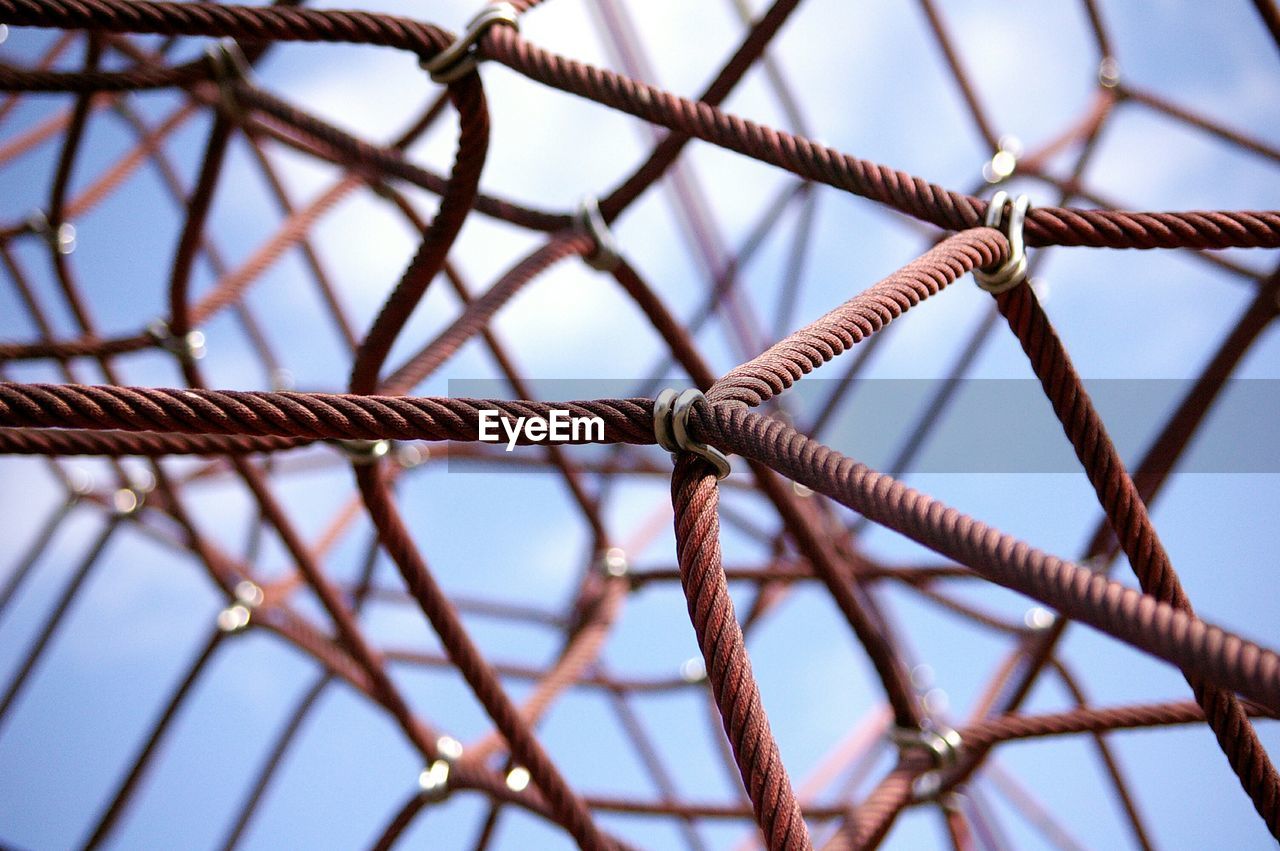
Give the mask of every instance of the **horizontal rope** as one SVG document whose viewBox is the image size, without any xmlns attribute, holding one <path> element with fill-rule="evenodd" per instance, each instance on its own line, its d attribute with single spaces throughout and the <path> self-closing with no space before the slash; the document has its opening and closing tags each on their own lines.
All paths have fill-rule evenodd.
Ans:
<svg viewBox="0 0 1280 851">
<path fill-rule="evenodd" d="M 192 434 L 251 435 L 321 439 L 377 439 L 478 441 L 479 411 L 492 409 L 507 418 L 528 417 L 546 422 L 552 410 L 566 410 L 571 417 L 602 417 L 605 441 L 588 440 L 585 436 L 564 442 L 653 444 L 652 399 L 630 399 L 553 403 L 517 401 L 306 393 L 162 389 L 133 387 L 0 383 L 0 426 L 26 426 L 52 428 L 112 429 L 137 432 L 176 432 Z M 516 442 L 520 445 L 543 443 L 520 433 Z"/>
<path fill-rule="evenodd" d="M 1197 703 L 1189 701 L 1159 704 L 1145 704 L 1105 708 L 1083 707 L 1063 712 L 1035 715 L 1006 715 L 978 721 L 965 726 L 960 732 L 965 747 L 987 747 L 1000 742 L 1067 735 L 1205 722 L 1205 713 Z M 1248 715 L 1270 717 L 1261 707 L 1247 707 Z"/>
<path fill-rule="evenodd" d="M 988 579 L 1035 598 L 1084 623 L 1280 712 L 1280 656 L 1145 595 L 1062 559 L 1048 555 L 843 456 L 780 423 L 728 404 L 694 409 L 689 420 L 694 437 L 759 462 L 971 568 Z M 0 426 L 64 427 L 294 437 L 365 439 L 478 440 L 478 410 L 491 408 L 511 417 L 526 416 L 545 419 L 553 408 L 569 411 L 572 416 L 599 416 L 606 422 L 604 441 L 580 439 L 576 442 L 653 444 L 651 400 L 635 399 L 554 403 L 519 401 L 137 388 L 5 383 L 0 383 Z M 518 443 L 537 443 L 522 436 Z"/>
<path fill-rule="evenodd" d="M 194 434 L 170 434 L 146 432 L 122 432 L 37 428 L 0 428 L 0 454 L 65 456 L 85 455 L 162 457 L 168 455 L 192 455 L 215 456 L 279 451 L 306 445 L 312 441 L 303 438 L 264 436 Z"/>
</svg>

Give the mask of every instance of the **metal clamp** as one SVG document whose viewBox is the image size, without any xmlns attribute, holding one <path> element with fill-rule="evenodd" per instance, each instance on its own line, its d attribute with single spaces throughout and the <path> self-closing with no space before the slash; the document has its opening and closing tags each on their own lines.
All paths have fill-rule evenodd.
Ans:
<svg viewBox="0 0 1280 851">
<path fill-rule="evenodd" d="M 433 761 L 429 766 L 420 773 L 418 781 L 422 796 L 429 802 L 440 802 L 447 798 L 451 791 L 449 784 L 449 778 L 451 767 L 451 761 L 442 757 Z"/>
<path fill-rule="evenodd" d="M 264 602 L 265 595 L 260 586 L 250 580 L 241 580 L 233 590 L 234 602 L 219 612 L 216 618 L 216 624 L 219 630 L 228 634 L 236 634 L 248 628 L 252 619 L 252 612 Z"/>
<path fill-rule="evenodd" d="M 233 87 L 235 82 L 246 81 L 250 78 L 251 70 L 249 63 L 237 41 L 231 38 L 224 38 L 206 48 L 206 57 L 211 67 L 214 79 L 218 84 L 223 108 L 229 117 L 239 117 L 244 112 L 235 95 Z"/>
<path fill-rule="evenodd" d="M 583 258 L 588 265 L 600 271 L 610 272 L 616 269 L 623 262 L 619 245 L 604 219 L 599 207 L 598 200 L 592 196 L 584 196 L 580 203 L 575 218 L 575 223 L 579 230 L 592 238 L 595 244 L 595 250 Z"/>
<path fill-rule="evenodd" d="M 1003 135 L 998 141 L 997 148 L 991 159 L 982 166 L 982 176 L 989 184 L 998 184 L 1010 178 L 1016 172 L 1018 160 L 1022 153 L 1022 144 L 1018 137 L 1011 135 Z"/>
<path fill-rule="evenodd" d="M 448 797 L 452 790 L 449 783 L 451 766 L 463 756 L 463 745 L 451 736 L 442 736 L 437 739 L 436 745 L 439 757 L 420 773 L 418 780 L 421 793 L 428 802 L 438 803 Z"/>
<path fill-rule="evenodd" d="M 391 442 L 386 439 L 373 440 L 355 439 L 335 439 L 329 442 L 341 450 L 351 463 L 357 466 L 366 466 L 374 464 L 389 454 L 391 450 Z"/>
<path fill-rule="evenodd" d="M 478 61 L 475 45 L 491 25 L 500 24 L 519 29 L 518 11 L 511 3 L 501 2 L 489 6 L 471 19 L 464 34 L 439 53 L 429 59 L 421 61 L 420 65 L 429 74 L 432 81 L 442 84 L 452 83 L 474 70 Z"/>
<path fill-rule="evenodd" d="M 654 408 L 654 426 L 656 440 L 660 446 L 672 453 L 673 457 L 681 451 L 692 452 L 705 460 L 715 468 L 717 479 L 724 479 L 731 471 L 731 465 L 727 457 L 717 449 L 706 444 L 693 441 L 688 434 L 688 418 L 694 404 L 707 401 L 702 392 L 692 388 L 678 394 L 673 389 L 666 389 L 658 395 Z"/>
<path fill-rule="evenodd" d="M 1118 62 L 1113 56 L 1106 56 L 1101 60 L 1098 70 L 1098 80 L 1100 85 L 1105 88 L 1113 89 L 1120 85 L 1121 80 L 1120 73 L 1120 67 Z"/>
<path fill-rule="evenodd" d="M 932 767 L 912 781 L 911 797 L 912 803 L 923 803 L 937 800 L 943 789 L 943 772 L 957 764 L 963 742 L 959 733 L 947 727 L 909 728 L 891 727 L 887 737 L 898 747 L 900 755 L 914 749 L 924 753 L 932 761 Z"/>
<path fill-rule="evenodd" d="M 158 318 L 147 326 L 147 333 L 157 345 L 184 361 L 201 360 L 207 353 L 207 342 L 205 334 L 196 328 L 181 336 L 174 334 L 167 322 Z"/>
<path fill-rule="evenodd" d="M 704 659 L 699 656 L 695 656 L 688 659 L 679 665 L 679 675 L 684 682 L 690 684 L 695 684 L 705 682 L 708 678 L 707 669 Z"/>
<path fill-rule="evenodd" d="M 43 238 L 53 250 L 62 255 L 70 255 L 75 251 L 77 234 L 75 226 L 71 223 L 64 221 L 59 223 L 55 228 L 44 211 L 37 209 L 28 217 L 27 226 L 30 232 Z"/>
<path fill-rule="evenodd" d="M 1027 195 L 1019 195 L 1010 206 L 1008 193 L 1003 190 L 996 192 L 989 204 L 985 222 L 986 226 L 1001 230 L 1007 237 L 1010 248 L 1010 258 L 994 270 L 975 269 L 973 274 L 980 287 L 994 294 L 999 294 L 1015 287 L 1026 279 L 1027 257 L 1023 233 L 1024 222 L 1031 205 Z M 1007 220 L 1005 216 L 1006 205 L 1010 208 Z"/>
<path fill-rule="evenodd" d="M 619 547 L 611 547 L 604 554 L 599 565 L 604 576 L 608 578 L 619 578 L 626 577 L 629 571 L 629 564 L 625 551 Z"/>
<path fill-rule="evenodd" d="M 914 748 L 922 750 L 930 756 L 936 769 L 944 769 L 956 765 L 963 742 L 959 733 L 952 729 L 944 727 L 936 729 L 919 729 L 895 727 L 889 731 L 890 741 L 897 745 L 900 751 Z"/>
</svg>

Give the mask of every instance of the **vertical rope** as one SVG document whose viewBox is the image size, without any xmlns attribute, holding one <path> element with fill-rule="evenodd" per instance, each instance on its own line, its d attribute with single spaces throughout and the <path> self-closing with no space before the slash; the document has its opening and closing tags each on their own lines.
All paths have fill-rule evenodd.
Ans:
<svg viewBox="0 0 1280 851">
<path fill-rule="evenodd" d="M 809 834 L 769 725 L 724 575 L 719 540 L 718 485 L 709 464 L 680 452 L 672 476 L 672 494 L 678 562 L 690 616 L 722 722 L 759 825 L 770 850 L 812 848 Z"/>
</svg>

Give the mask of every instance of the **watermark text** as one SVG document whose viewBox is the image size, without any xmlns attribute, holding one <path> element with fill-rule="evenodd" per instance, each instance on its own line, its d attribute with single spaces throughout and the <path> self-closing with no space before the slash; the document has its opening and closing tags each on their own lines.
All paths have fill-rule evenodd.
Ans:
<svg viewBox="0 0 1280 851">
<path fill-rule="evenodd" d="M 552 408 L 545 418 L 520 416 L 512 417 L 497 409 L 481 409 L 478 413 L 478 438 L 481 442 L 496 443 L 506 442 L 506 451 L 511 452 L 523 437 L 527 443 L 537 443 L 547 441 L 554 443 L 604 441 L 604 420 L 598 416 L 574 416 L 569 410 Z"/>
</svg>

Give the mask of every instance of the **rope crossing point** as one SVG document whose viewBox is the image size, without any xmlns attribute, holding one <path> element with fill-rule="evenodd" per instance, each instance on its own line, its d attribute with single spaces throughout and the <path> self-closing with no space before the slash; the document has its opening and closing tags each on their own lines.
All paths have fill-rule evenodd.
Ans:
<svg viewBox="0 0 1280 851">
<path fill-rule="evenodd" d="M 270 632 L 315 662 L 320 678 L 280 734 L 224 844 L 239 842 L 297 732 L 331 683 L 342 682 L 388 719 L 425 766 L 417 788 L 381 829 L 374 847 L 390 848 L 426 810 L 457 794 L 478 793 L 487 808 L 477 847 L 492 841 L 504 808 L 517 807 L 560 828 L 583 849 L 631 847 L 606 813 L 663 818 L 694 848 L 706 819 L 745 820 L 769 849 L 876 846 L 908 807 L 938 807 L 955 848 L 987 829 L 983 806 L 956 804 L 994 752 L 1011 743 L 1064 735 L 1092 735 L 1137 844 L 1153 844 L 1104 734 L 1141 727 L 1207 723 L 1266 828 L 1280 838 L 1280 781 L 1251 719 L 1280 717 L 1280 654 L 1197 616 L 1146 509 L 1245 352 L 1280 311 L 1280 277 L 1260 278 L 1214 248 L 1280 248 L 1280 210 L 1118 211 L 1087 197 L 1080 174 L 1110 114 L 1127 102 L 1145 105 L 1262 157 L 1280 159 L 1272 148 L 1141 91 L 1124 79 L 1096 4 L 1084 4 L 1102 60 L 1097 104 L 1061 143 L 1023 157 L 999 140 L 938 12 L 924 0 L 925 18 L 979 132 L 998 151 L 1001 179 L 1016 170 L 1061 191 L 1057 205 L 955 191 L 812 141 L 797 114 L 788 133 L 736 116 L 720 106 L 751 67 L 763 65 L 784 106 L 797 101 L 765 51 L 801 2 L 779 0 L 745 23 L 744 39 L 701 98 L 685 98 L 642 82 L 625 14 L 602 2 L 601 20 L 625 67 L 618 73 L 555 54 L 521 34 L 521 20 L 538 2 L 488 3 L 459 37 L 429 22 L 362 11 L 115 0 L 0 0 L 0 24 L 61 30 L 48 55 L 23 67 L 0 62 L 0 118 L 32 93 L 61 93 L 47 119 L 0 143 L 0 168 L 49 143 L 58 149 L 47 208 L 0 226 L 0 270 L 39 333 L 32 339 L 0 341 L 0 379 L 35 361 L 59 370 L 60 382 L 0 381 L 0 454 L 46 458 L 67 487 L 67 508 L 91 506 L 112 518 L 0 700 L 1 725 L 117 528 L 136 528 L 187 555 L 228 600 L 214 631 L 88 832 L 90 848 L 113 837 L 172 722 L 210 661 L 245 632 Z M 1050 555 L 833 450 L 767 409 L 786 409 L 785 392 L 828 363 L 857 363 L 887 328 L 972 273 L 1018 341 L 1106 515 L 1085 560 Z M 1128 470 L 1028 281 L 1032 247 L 1179 249 L 1256 287 L 1256 295 L 1144 459 Z M 748 156 L 794 177 L 801 202 L 820 186 L 856 195 L 945 232 L 919 257 L 792 333 L 758 340 L 733 271 L 758 244 L 724 262 L 679 170 L 690 139 Z M 553 469 L 591 538 L 591 558 L 567 615 L 451 596 L 396 491 L 397 482 L 442 457 Z M 791 775 L 747 646 L 759 624 L 802 581 L 828 592 L 846 632 L 865 653 L 898 760 L 864 789 L 824 805 Z M 697 389 L 568 402 L 535 401 L 494 318 L 560 263 L 580 262 L 625 294 Z M 542 210 L 479 190 L 490 141 L 490 107 L 478 68 L 482 60 L 653 124 L 666 134 L 629 178 L 572 211 Z M 143 165 L 153 165 L 182 216 L 164 310 L 129 334 L 101 335 L 73 254 L 77 220 L 120 191 Z M 203 327 L 234 314 L 263 364 L 276 364 L 272 327 L 257 322 L 248 292 L 282 256 L 296 249 L 350 356 L 348 393 L 210 389 Z M 327 122 L 259 83 L 254 68 L 279 42 L 344 43 L 411 52 L 440 90 L 400 139 L 380 145 Z M 977 718 L 952 725 L 915 686 L 909 650 L 875 584 L 891 581 L 1018 641 Z M 314 225 L 346 196 L 365 190 L 384 202 L 419 236 L 420 248 L 364 333 L 345 312 Z M 700 312 L 684 323 L 627 258 L 611 228 L 649 187 L 670 176 L 713 285 Z M 587 690 L 606 701 L 658 797 L 607 798 L 581 789 L 538 733 L 558 699 Z M 635 707 L 640 695 L 684 690 L 703 696 L 719 722 L 724 763 L 743 797 L 724 806 L 684 797 Z M 1092 707 L 1057 650 L 1068 620 L 1082 623 L 1182 671 L 1194 700 L 1115 707 Z M 659 581 L 679 581 L 700 655 L 675 681 L 637 680 L 612 670 L 604 648 L 632 594 Z M 281 214 L 281 230 L 238 268 L 217 247 L 214 203 L 233 138 L 253 157 Z M 674 567 L 647 573 L 629 562 L 605 511 L 608 483 L 628 476 L 669 476 L 675 535 Z M 288 556 L 290 577 L 267 582 L 254 555 L 236 555 L 209 531 L 189 492 L 208 479 L 234 481 Z M 290 465 L 315 458 L 352 469 L 354 501 L 315 544 L 275 485 Z M 400 669 L 408 663 L 454 670 L 494 728 L 465 748 L 406 690 Z M 474 213 L 537 235 L 543 241 L 484 290 L 472 289 L 453 256 L 463 226 Z M 471 341 L 484 345 L 513 392 L 509 399 L 426 398 L 412 393 Z M 559 649 L 544 666 L 491 659 L 469 627 L 473 615 L 554 629 Z M 998 583 L 1053 609 L 1049 627 L 1005 623 L 947 594 L 950 580 Z M 378 595 L 416 609 L 439 641 L 431 653 L 380 645 L 361 619 Z M 875 563 L 836 508 L 911 538 L 944 560 L 919 571 Z M 134 130 L 137 144 L 101 173 L 86 168 L 86 133 L 106 105 Z M 283 148 L 336 169 L 333 188 L 303 205 L 291 199 L 272 156 Z M 349 584 L 328 569 L 326 557 L 357 516 L 374 532 L 364 576 Z M 413 163 L 409 147 L 449 112 L 457 118 L 456 152 L 446 174 Z M 410 318 L 431 287 L 450 287 L 459 314 L 428 340 L 411 340 Z M 198 114 L 213 117 L 191 183 L 170 161 L 165 141 Z M 719 319 L 748 355 L 718 378 L 699 345 L 701 323 Z M 39 240 L 74 331 L 56 331 L 22 242 Z M 1034 683 L 1058 676 L 1080 700 L 1075 710 L 1028 715 L 1021 706 Z M 140 352 L 166 356 L 186 387 L 140 387 L 123 378 Z M 774 561 L 754 568 L 725 563 L 720 524 L 765 542 Z M 511 444 L 538 448 L 507 458 L 481 436 L 486 412 L 537 427 L 511 433 Z M 105 456 L 115 489 L 76 484 L 59 458 Z M 131 93 L 163 89 L 182 103 L 162 125 L 133 106 Z M 66 514 L 62 514 L 0 591 L 1 616 Z M 722 494 L 750 490 L 778 530 L 755 529 Z M 558 414 L 601 421 L 604 431 L 546 442 Z M 220 38 L 204 59 L 179 64 L 170 48 L 190 38 Z M 1083 151 L 1075 174 L 1060 179 L 1045 163 L 1077 142 Z M 1137 591 L 1098 568 L 1123 553 L 1138 581 Z M 372 568 L 381 554 L 394 563 L 397 586 L 378 587 Z M 195 299 L 192 282 L 201 263 L 212 269 L 214 284 Z M 675 468 L 655 466 L 637 446 L 670 451 Z M 612 446 L 604 461 L 583 459 L 582 443 Z M 439 196 L 429 217 L 408 187 Z M 141 482 L 122 456 L 150 459 Z M 730 585 L 742 581 L 755 591 L 737 606 Z M 847 757 L 836 773 L 873 769 Z"/>
</svg>

